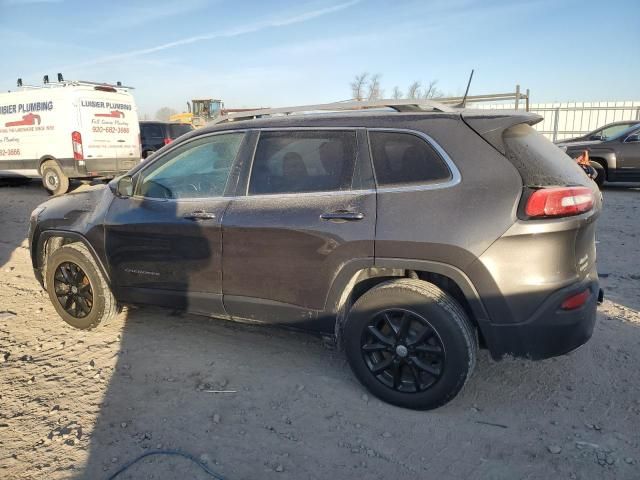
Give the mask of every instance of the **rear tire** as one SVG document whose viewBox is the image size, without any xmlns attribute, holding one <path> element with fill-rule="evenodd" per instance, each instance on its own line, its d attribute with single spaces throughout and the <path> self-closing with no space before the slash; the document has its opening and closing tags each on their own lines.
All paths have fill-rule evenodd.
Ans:
<svg viewBox="0 0 640 480">
<path fill-rule="evenodd" d="M 57 312 L 64 321 L 76 329 L 89 330 L 100 325 L 104 325 L 118 314 L 119 307 L 105 279 L 87 247 L 79 242 L 65 245 L 54 251 L 47 259 L 46 274 L 46 287 L 51 301 Z"/>
<path fill-rule="evenodd" d="M 359 381 L 374 395 L 384 401 L 405 408 L 425 410 L 437 408 L 452 400 L 461 390 L 475 367 L 478 346 L 476 333 L 462 307 L 449 295 L 435 285 L 416 279 L 400 279 L 386 282 L 374 287 L 359 298 L 350 311 L 344 329 L 344 343 L 348 362 Z"/>
<path fill-rule="evenodd" d="M 606 179 L 606 170 L 603 165 L 597 162 L 591 161 L 590 164 L 593 167 L 597 174 L 596 178 L 593 179 L 594 181 L 598 186 L 598 187 L 602 187 Z"/>
<path fill-rule="evenodd" d="M 65 194 L 69 189 L 69 179 L 62 171 L 58 164 L 53 160 L 47 160 L 42 165 L 41 169 L 42 179 L 42 183 L 45 188 L 50 194 L 55 196 Z"/>
</svg>

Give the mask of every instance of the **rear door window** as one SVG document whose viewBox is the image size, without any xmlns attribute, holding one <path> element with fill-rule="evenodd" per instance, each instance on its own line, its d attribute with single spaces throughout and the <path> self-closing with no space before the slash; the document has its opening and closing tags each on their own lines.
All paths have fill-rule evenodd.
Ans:
<svg viewBox="0 0 640 480">
<path fill-rule="evenodd" d="M 321 131 L 303 130 L 301 131 L 271 131 L 261 132 L 253 162 L 248 191 L 249 195 L 264 194 L 317 192 L 351 190 L 356 154 L 356 135 L 354 131 L 335 131 L 331 130 Z"/>
<path fill-rule="evenodd" d="M 148 125 L 143 125 L 142 129 L 143 135 L 147 140 L 154 141 L 159 140 L 161 144 L 164 138 L 164 134 L 163 130 L 161 126 L 157 124 L 146 124 Z"/>
<path fill-rule="evenodd" d="M 369 135 L 376 179 L 378 186 L 387 187 L 425 184 L 446 181 L 452 178 L 451 172 L 444 161 L 431 145 L 415 134 L 398 132 L 370 131 Z"/>
</svg>

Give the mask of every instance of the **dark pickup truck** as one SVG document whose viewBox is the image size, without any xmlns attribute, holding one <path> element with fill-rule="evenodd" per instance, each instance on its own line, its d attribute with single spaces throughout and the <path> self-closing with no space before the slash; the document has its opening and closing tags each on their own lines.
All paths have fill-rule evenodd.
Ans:
<svg viewBox="0 0 640 480">
<path fill-rule="evenodd" d="M 559 143 L 558 146 L 574 159 L 580 156 L 584 151 L 588 151 L 591 164 L 597 171 L 596 183 L 600 186 L 606 181 L 616 182 L 631 181 L 640 181 L 640 123 L 637 124 L 610 138 L 603 141 L 590 141 L 566 143 Z"/>
</svg>

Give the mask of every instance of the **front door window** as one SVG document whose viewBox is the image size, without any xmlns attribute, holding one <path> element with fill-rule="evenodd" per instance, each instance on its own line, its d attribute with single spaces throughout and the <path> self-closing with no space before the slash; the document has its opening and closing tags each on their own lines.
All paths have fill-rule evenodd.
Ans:
<svg viewBox="0 0 640 480">
<path fill-rule="evenodd" d="M 205 198 L 218 197 L 224 194 L 231 166 L 237 155 L 244 133 L 230 133 L 203 137 L 183 145 L 168 153 L 148 168 L 143 171 L 142 178 L 137 182 L 136 195 L 148 198 L 171 199 Z"/>
</svg>

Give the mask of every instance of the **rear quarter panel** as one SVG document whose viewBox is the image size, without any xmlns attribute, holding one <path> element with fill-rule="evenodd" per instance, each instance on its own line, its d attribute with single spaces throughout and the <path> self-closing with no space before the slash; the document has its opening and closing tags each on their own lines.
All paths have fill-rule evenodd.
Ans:
<svg viewBox="0 0 640 480">
<path fill-rule="evenodd" d="M 443 262 L 464 270 L 515 222 L 518 202 L 522 192 L 522 181 L 516 169 L 499 153 L 458 118 L 414 121 L 410 129 L 421 131 L 432 137 L 449 156 L 460 172 L 461 180 L 458 184 L 443 188 L 427 189 L 409 189 L 398 192 L 389 192 L 378 188 L 378 218 L 376 232 L 376 257 L 408 258 Z"/>
</svg>

